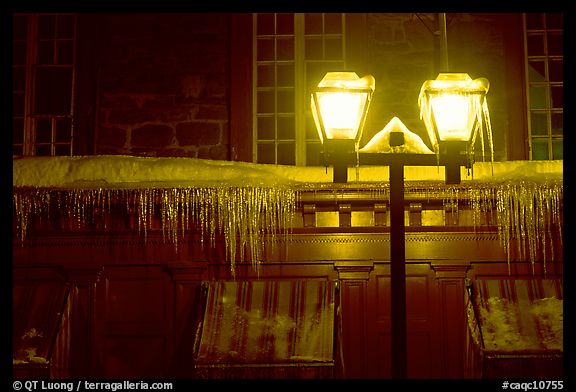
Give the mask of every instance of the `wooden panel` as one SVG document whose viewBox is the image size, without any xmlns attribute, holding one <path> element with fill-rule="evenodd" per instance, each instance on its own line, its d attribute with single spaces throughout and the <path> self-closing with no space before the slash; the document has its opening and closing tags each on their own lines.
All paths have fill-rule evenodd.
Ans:
<svg viewBox="0 0 576 392">
<path fill-rule="evenodd" d="M 407 328 L 407 353 L 408 357 L 407 374 L 408 378 L 430 378 L 439 377 L 440 356 L 436 310 L 436 302 L 437 298 L 433 271 L 428 264 L 408 264 L 406 268 L 407 279 L 406 284 Z M 375 271 L 373 287 L 374 303 L 366 309 L 373 314 L 374 326 L 367 345 L 369 361 L 375 363 L 377 377 L 391 377 L 390 339 L 391 326 L 390 311 L 390 276 L 388 267 L 379 266 Z"/>
<path fill-rule="evenodd" d="M 105 340 L 105 344 L 103 349 L 106 354 L 104 365 L 104 370 L 105 378 L 126 379 L 142 379 L 143 377 L 151 379 L 166 377 L 166 347 L 171 345 L 166 336 L 159 335 L 151 336 L 144 335 L 139 336 L 137 332 L 135 334 L 118 336 L 108 336 Z"/>
<path fill-rule="evenodd" d="M 97 288 L 96 321 L 95 335 L 96 347 L 99 363 L 100 377 L 130 378 L 139 377 L 168 377 L 170 373 L 170 366 L 173 353 L 173 287 L 169 274 L 163 268 L 156 266 L 140 267 L 106 267 Z"/>
<path fill-rule="evenodd" d="M 175 322 L 174 328 L 175 340 L 175 352 L 172 364 L 173 373 L 174 377 L 189 378 L 193 369 L 193 358 L 195 357 L 194 346 L 202 318 L 203 302 L 205 299 L 202 295 L 201 286 L 201 282 L 175 281 Z"/>
<path fill-rule="evenodd" d="M 465 321 L 464 288 L 463 279 L 441 279 L 438 283 L 440 302 L 440 308 L 439 317 L 441 342 L 442 367 L 440 370 L 441 377 L 450 378 L 458 378 L 463 376 L 465 328 L 464 330 Z"/>
<path fill-rule="evenodd" d="M 358 280 L 344 280 L 341 285 L 342 329 L 342 338 L 344 362 L 344 376 L 347 378 L 362 378 L 366 377 L 367 359 L 366 354 L 367 344 L 366 327 L 367 329 L 366 307 L 367 303 L 366 290 L 366 281 Z"/>
</svg>

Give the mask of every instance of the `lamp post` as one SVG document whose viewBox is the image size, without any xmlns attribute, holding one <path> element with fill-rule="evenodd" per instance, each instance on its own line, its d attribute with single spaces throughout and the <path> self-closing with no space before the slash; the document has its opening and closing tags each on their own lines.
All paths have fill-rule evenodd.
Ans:
<svg viewBox="0 0 576 392">
<path fill-rule="evenodd" d="M 367 97 L 363 106 L 348 105 L 339 107 L 338 112 L 334 112 L 321 105 L 322 100 L 331 101 L 326 97 L 332 95 L 337 96 L 358 93 L 350 90 L 350 86 L 337 83 L 338 73 L 328 73 L 317 90 L 324 94 L 323 98 L 319 97 L 315 91 L 312 95 L 312 110 L 321 141 L 327 147 L 332 143 L 342 143 L 346 148 L 328 148 L 327 163 L 334 165 L 333 182 L 347 182 L 347 164 L 354 161 L 355 156 L 360 165 L 389 166 L 390 201 L 390 235 L 391 329 L 392 374 L 394 378 L 405 378 L 407 371 L 407 340 L 406 289 L 404 172 L 404 166 L 446 166 L 446 183 L 460 183 L 460 166 L 471 167 L 471 150 L 482 116 L 476 112 L 483 108 L 484 96 L 488 91 L 487 80 L 472 81 L 467 74 L 441 74 L 437 80 L 424 82 L 419 100 L 421 113 L 436 153 L 386 153 L 364 152 L 358 150 L 358 143 L 366 117 L 372 92 L 366 91 Z M 405 134 L 401 131 L 391 131 L 389 141 L 392 152 L 405 143 Z M 347 124 L 361 124 L 353 130 L 351 126 L 339 125 L 344 117 L 344 111 L 349 111 L 355 120 Z M 328 124 L 334 129 L 347 128 L 347 132 L 333 132 L 329 137 Z M 371 87 L 363 90 L 374 90 L 374 79 L 370 76 L 364 80 L 371 80 Z M 330 81 L 330 89 L 325 89 L 327 77 Z M 350 75 L 341 75 L 356 80 L 361 80 Z M 465 155 L 459 151 L 466 146 Z M 450 105 L 455 102 L 456 107 Z"/>
</svg>

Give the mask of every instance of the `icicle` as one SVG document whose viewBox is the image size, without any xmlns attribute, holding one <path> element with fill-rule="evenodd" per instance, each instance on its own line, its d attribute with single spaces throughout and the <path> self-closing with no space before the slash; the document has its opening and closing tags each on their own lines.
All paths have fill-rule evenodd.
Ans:
<svg viewBox="0 0 576 392">
<path fill-rule="evenodd" d="M 146 241 L 157 217 L 159 217 L 163 239 L 178 248 L 178 243 L 192 226 L 199 235 L 201 248 L 208 241 L 213 248 L 219 235 L 223 237 L 226 257 L 234 274 L 236 261 L 249 260 L 257 272 L 268 249 L 274 255 L 279 244 L 287 241 L 296 207 L 301 199 L 300 191 L 318 191 L 316 186 L 302 190 L 279 187 L 205 187 L 162 189 L 153 188 L 133 189 L 63 189 L 25 188 L 13 190 L 13 202 L 15 227 L 18 238 L 24 243 L 30 224 L 34 218 L 50 220 L 51 208 L 55 209 L 54 219 L 58 219 L 68 229 L 84 228 L 95 223 L 99 213 L 106 230 L 113 205 L 125 205 L 127 214 L 134 214 L 138 231 Z M 542 259 L 545 274 L 548 260 L 554 260 L 558 257 L 554 242 L 557 237 L 562 245 L 562 182 L 537 183 L 522 181 L 492 184 L 475 184 L 454 186 L 406 183 L 406 192 L 428 199 L 441 197 L 457 214 L 459 200 L 468 199 L 475 231 L 481 220 L 481 216 L 495 210 L 494 218 L 498 228 L 498 235 L 506 254 L 509 274 L 511 271 L 512 241 L 516 241 L 517 258 L 530 260 L 534 274 L 536 260 Z M 389 200 L 389 184 L 382 182 L 370 187 L 371 197 L 378 200 Z M 326 185 L 338 196 L 341 189 Z"/>
</svg>

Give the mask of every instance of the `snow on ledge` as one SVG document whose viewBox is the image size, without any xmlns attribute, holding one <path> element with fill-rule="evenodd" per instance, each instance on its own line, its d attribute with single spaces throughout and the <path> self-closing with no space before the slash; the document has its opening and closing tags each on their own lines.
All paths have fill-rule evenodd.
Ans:
<svg viewBox="0 0 576 392">
<path fill-rule="evenodd" d="M 122 155 L 96 155 L 94 156 L 48 157 L 31 157 L 17 158 L 13 160 L 13 187 L 71 187 L 86 188 L 111 186 L 116 187 L 139 187 L 143 186 L 168 187 L 195 186 L 274 186 L 298 183 L 332 183 L 332 167 L 304 167 L 202 159 L 177 157 L 141 157 Z M 476 162 L 470 174 L 466 168 L 461 168 L 462 182 L 471 181 L 487 181 L 532 180 L 536 181 L 563 180 L 563 161 L 508 161 L 506 162 Z M 376 182 L 389 181 L 388 167 L 363 166 L 349 168 L 348 183 Z M 405 167 L 405 181 L 444 181 L 444 167 Z"/>
</svg>

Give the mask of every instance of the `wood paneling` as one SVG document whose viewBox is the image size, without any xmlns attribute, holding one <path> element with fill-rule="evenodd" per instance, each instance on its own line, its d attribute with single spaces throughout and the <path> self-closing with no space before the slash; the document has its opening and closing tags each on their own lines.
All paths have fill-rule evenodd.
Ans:
<svg viewBox="0 0 576 392">
<path fill-rule="evenodd" d="M 406 268 L 407 342 L 407 377 L 412 378 L 431 378 L 440 377 L 439 370 L 442 364 L 440 354 L 440 343 L 438 339 L 437 314 L 437 290 L 434 275 L 429 264 L 408 264 Z M 391 337 L 391 326 L 390 279 L 389 266 L 385 265 L 375 269 L 375 275 L 372 280 L 372 292 L 370 297 L 371 305 L 366 309 L 369 313 L 369 319 L 374 321 L 370 333 L 369 340 L 378 343 L 368 345 L 368 352 L 369 362 L 373 363 L 370 376 L 382 378 L 391 377 L 391 366 L 392 362 L 390 341 Z"/>
<path fill-rule="evenodd" d="M 217 235 L 214 248 L 201 244 L 198 234 L 190 231 L 178 244 L 178 248 L 164 240 L 160 230 L 150 230 L 145 240 L 135 226 L 115 224 L 128 218 L 110 214 L 109 230 L 98 228 L 79 230 L 53 228 L 33 231 L 24 243 L 14 240 L 13 253 L 14 280 L 32 285 L 45 281 L 56 281 L 69 284 L 71 288 L 67 323 L 69 353 L 57 360 L 72 378 L 143 378 L 189 378 L 193 367 L 194 346 L 198 324 L 202 316 L 202 282 L 219 280 L 276 279 L 319 279 L 340 280 L 341 336 L 343 368 L 341 378 L 389 378 L 392 374 L 390 311 L 390 243 L 385 206 L 374 207 L 374 218 L 367 219 L 373 226 L 318 227 L 316 205 L 312 208 L 303 207 L 294 219 L 303 221 L 286 237 L 281 237 L 276 247 L 265 249 L 257 269 L 249 262 L 237 261 L 234 276 L 225 255 L 225 242 Z M 464 302 L 464 280 L 468 278 L 518 276 L 561 276 L 563 271 L 561 256 L 554 260 L 530 262 L 513 253 L 509 263 L 500 242 L 497 227 L 486 225 L 477 228 L 447 225 L 442 227 L 406 226 L 406 261 L 408 378 L 462 378 L 464 374 L 465 323 Z M 21 299 L 16 292 L 14 304 L 20 303 Z M 356 220 L 353 209 L 350 218 L 352 223 Z"/>
<path fill-rule="evenodd" d="M 174 303 L 171 279 L 166 269 L 159 266 L 141 266 L 137 267 L 105 267 L 97 289 L 96 310 L 98 314 L 94 336 L 100 367 L 101 376 L 120 378 L 141 378 L 143 374 L 153 378 L 164 377 L 170 374 L 170 366 L 174 348 L 173 333 Z"/>
</svg>

